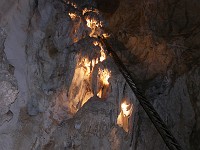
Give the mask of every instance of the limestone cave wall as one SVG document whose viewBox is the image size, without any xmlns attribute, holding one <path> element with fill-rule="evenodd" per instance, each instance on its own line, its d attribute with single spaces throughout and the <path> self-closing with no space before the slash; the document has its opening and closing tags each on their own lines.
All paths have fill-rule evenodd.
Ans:
<svg viewBox="0 0 200 150">
<path fill-rule="evenodd" d="M 92 149 L 112 149 L 153 150 L 168 149 L 160 136 L 115 65 L 112 59 L 108 56 L 105 61 L 101 60 L 103 47 L 99 42 L 95 35 L 106 33 L 110 34 L 109 42 L 133 76 L 137 85 L 152 104 L 178 141 L 184 150 L 200 150 L 200 46 L 200 17 L 200 3 L 196 0 L 118 0 L 108 1 L 72 0 L 68 2 L 60 0 L 1 0 L 0 5 L 0 150 L 23 150 Z M 120 106 L 124 97 L 130 100 L 132 116 L 124 119 L 125 124 L 121 125 L 117 122 L 121 110 Z M 101 75 L 98 73 L 106 68 L 111 72 L 107 84 L 100 82 Z M 88 27 L 88 16 L 98 18 L 99 22 L 95 23 L 95 31 Z M 96 8 L 91 11 L 83 12 L 84 8 Z M 106 84 L 110 88 L 103 89 Z M 98 96 L 100 89 L 102 94 Z"/>
</svg>

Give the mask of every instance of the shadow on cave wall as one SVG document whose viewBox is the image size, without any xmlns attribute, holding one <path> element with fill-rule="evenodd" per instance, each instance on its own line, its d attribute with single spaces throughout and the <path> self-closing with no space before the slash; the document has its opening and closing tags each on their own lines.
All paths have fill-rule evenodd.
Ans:
<svg viewBox="0 0 200 150">
<path fill-rule="evenodd" d="M 103 4 L 97 0 L 99 5 L 99 9 L 103 12 L 106 19 L 109 23 L 107 29 L 112 33 L 114 38 L 122 42 L 125 46 L 119 54 L 123 60 L 132 72 L 132 73 L 142 86 L 146 89 L 150 88 L 152 84 L 161 83 L 157 79 L 165 76 L 167 84 L 171 84 L 172 88 L 180 77 L 186 76 L 187 87 L 191 98 L 187 101 L 191 102 L 193 109 L 195 112 L 195 120 L 196 120 L 190 135 L 190 143 L 191 149 L 195 150 L 200 148 L 198 141 L 200 140 L 199 125 L 200 112 L 198 103 L 199 101 L 199 95 L 195 92 L 200 90 L 196 84 L 199 83 L 198 73 L 200 69 L 200 15 L 200 5 L 199 1 L 193 0 L 151 0 L 153 1 L 145 0 L 117 0 L 112 10 L 111 5 L 107 3 Z M 120 45 L 115 44 L 117 49 Z M 127 47 L 128 51 L 123 50 Z M 161 93 L 163 92 L 159 92 L 157 94 Z"/>
</svg>

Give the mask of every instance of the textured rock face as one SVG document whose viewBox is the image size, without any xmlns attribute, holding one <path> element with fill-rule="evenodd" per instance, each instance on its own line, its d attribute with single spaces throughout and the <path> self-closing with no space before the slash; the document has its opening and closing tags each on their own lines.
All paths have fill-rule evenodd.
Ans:
<svg viewBox="0 0 200 150">
<path fill-rule="evenodd" d="M 17 1 L 9 0 L 1 0 L 0 5 L 0 25 L 5 31 L 1 30 L 0 41 L 0 150 L 24 150 L 31 149 L 35 150 L 44 149 L 48 150 L 61 149 L 117 149 L 154 150 L 167 149 L 162 139 L 136 100 L 130 89 L 109 56 L 105 61 L 100 62 L 101 52 L 101 46 L 93 42 L 99 41 L 94 37 L 88 35 L 103 34 L 104 30 L 97 28 L 93 33 L 87 25 L 87 17 L 97 17 L 101 22 L 102 16 L 94 12 L 88 12 L 83 15 L 82 9 L 97 6 L 93 1 L 74 0 L 72 6 L 70 2 L 66 6 L 62 1 L 50 0 L 37 0 L 33 1 L 21 0 Z M 113 7 L 109 8 L 111 4 L 96 0 L 98 8 L 105 14 L 106 29 L 112 33 L 115 38 L 110 40 L 119 55 L 128 68 L 132 72 L 138 86 L 143 89 L 148 98 L 184 149 L 199 150 L 200 115 L 199 111 L 200 91 L 199 87 L 200 57 L 198 45 L 198 19 L 194 19 L 199 8 L 195 1 L 189 2 L 174 1 L 170 0 L 168 4 L 164 1 L 128 0 L 114 1 Z M 128 118 L 128 134 L 117 124 L 117 118 L 120 112 L 120 103 L 125 96 L 133 105 L 133 116 Z M 109 88 L 103 88 L 100 81 L 99 68 L 111 70 L 111 78 L 109 78 Z M 77 14 L 81 17 L 70 16 L 68 12 Z M 99 94 L 102 89 L 105 94 Z M 102 96 L 103 98 L 96 97 L 98 94 Z M 172 4 L 174 7 L 166 7 Z M 125 46 L 121 46 L 120 41 Z M 130 135 L 132 130 L 134 134 Z M 19 95 L 17 88 L 18 83 Z"/>
<path fill-rule="evenodd" d="M 199 140 L 199 124 L 198 120 L 199 116 L 197 103 L 200 101 L 198 93 L 199 91 L 194 81 L 198 84 L 197 74 L 198 74 L 200 58 L 199 41 L 199 18 L 196 16 L 199 11 L 199 5 L 197 1 L 177 1 L 179 0 L 159 1 L 134 1 L 127 0 L 123 1 L 120 1 L 120 5 L 112 16 L 105 14 L 107 16 L 107 20 L 110 24 L 109 28 L 117 39 L 121 41 L 128 50 L 121 53 L 122 58 L 132 72 L 141 88 L 145 91 L 147 98 L 151 101 L 158 112 L 180 142 L 184 149 L 199 149 L 199 144 L 195 141 Z M 135 149 L 163 149 L 163 142 L 157 134 L 141 109 L 139 113 L 139 124 L 137 144 Z M 128 60 L 126 59 L 130 56 Z"/>
<path fill-rule="evenodd" d="M 109 101 L 104 101 L 97 97 L 93 97 L 87 101 L 82 108 L 77 112 L 73 118 L 66 121 L 61 124 L 54 132 L 50 142 L 45 146 L 46 149 L 50 148 L 55 149 L 86 149 L 90 150 L 95 149 L 99 150 L 102 149 L 129 149 L 131 140 L 131 134 L 127 134 L 123 129 L 116 125 L 117 112 L 114 104 L 108 100 Z"/>
<path fill-rule="evenodd" d="M 19 87 L 19 93 L 16 103 L 13 104 L 12 108 L 14 115 L 13 119 L 5 125 L 1 127 L 0 141 L 1 149 L 55 149 L 65 147 L 74 148 L 74 146 L 85 147 L 93 150 L 93 146 L 108 149 L 112 146 L 118 148 L 114 143 L 114 139 L 118 139 L 118 143 L 119 147 L 123 148 L 123 141 L 119 138 L 127 134 L 130 137 L 130 133 L 126 133 L 123 129 L 118 127 L 116 119 L 119 113 L 121 100 L 125 97 L 134 105 L 134 112 L 138 111 L 134 95 L 130 94 L 130 90 L 119 72 L 113 69 L 113 62 L 109 59 L 104 62 L 102 49 L 98 43 L 96 38 L 88 37 L 94 34 L 103 32 L 102 29 L 94 27 L 91 29 L 87 27 L 87 23 L 86 18 L 92 16 L 97 17 L 97 13 L 89 12 L 75 19 L 71 18 L 68 13 L 74 11 L 77 13 L 82 13 L 82 9 L 87 6 L 94 5 L 86 1 L 83 2 L 79 1 L 76 2 L 79 8 L 77 10 L 72 4 L 64 5 L 62 2 L 49 0 L 45 1 L 22 1 L 13 4 L 13 8 L 5 15 L 1 19 L 7 22 L 7 24 L 2 21 L 1 24 L 8 33 L 5 43 L 5 51 L 8 59 L 15 68 L 14 74 L 17 79 Z M 103 70 L 105 66 L 112 71 L 113 77 L 109 81 L 110 87 L 105 90 L 102 83 L 98 82 L 102 76 L 97 74 L 99 74 L 99 67 Z M 76 132 L 71 122 L 76 121 L 78 117 L 83 121 L 80 135 L 78 135 L 83 138 L 76 139 L 73 134 Z M 57 133 L 57 126 L 64 121 L 68 124 L 65 137 Z M 98 94 L 100 89 L 103 92 L 98 95 L 103 99 L 95 98 L 100 102 L 88 104 L 84 107 L 79 108 L 91 97 Z M 90 66 L 83 66 L 82 58 L 87 58 L 92 62 Z M 91 126 L 90 133 L 94 135 L 94 139 L 88 135 L 88 125 Z M 8 91 L 12 89 L 8 84 L 8 88 L 3 87 L 1 92 Z M 55 135 L 60 137 L 60 141 L 51 139 Z M 10 116 L 9 107 L 3 112 Z M 133 125 L 126 123 L 127 129 L 131 129 Z M 7 6 L 12 1 L 1 2 Z M 129 122 L 133 124 L 133 114 Z M 69 143 L 65 142 L 66 138 L 70 138 Z M 107 105 L 112 105 L 112 109 L 108 109 Z M 71 142 L 78 139 L 78 144 Z M 110 142 L 106 142 L 111 134 Z M 104 132 L 104 123 L 107 126 Z M 5 116 L 2 120 L 8 120 Z M 127 139 L 129 144 L 131 138 Z M 103 116 L 96 116 L 96 113 Z M 103 108 L 98 109 L 98 105 Z M 96 131 L 96 127 L 101 130 Z M 95 66 L 93 65 L 95 57 Z M 97 41 L 97 45 L 93 44 Z M 87 69 L 89 69 L 90 77 Z M 87 112 L 83 112 L 86 108 Z M 78 110 L 78 114 L 74 115 Z M 106 118 L 105 122 L 102 118 Z M 93 28 L 97 31 L 92 31 Z M 2 83 L 1 86 L 5 84 L 7 83 Z M 98 64 L 97 62 L 103 62 Z M 80 140 L 82 144 L 79 144 Z M 86 140 L 88 144 L 85 144 Z M 5 130 L 6 136 L 4 134 Z"/>
<path fill-rule="evenodd" d="M 12 73 L 12 67 L 9 63 L 4 52 L 4 44 L 6 36 L 5 32 L 4 30 L 0 28 L 0 126 L 2 126 L 7 120 L 7 122 L 11 120 L 13 116 L 13 114 L 11 110 L 10 112 L 10 107 L 11 105 L 16 99 L 18 92 L 17 86 L 17 82 Z"/>
<path fill-rule="evenodd" d="M 54 133 L 54 139 L 53 139 L 55 142 L 54 149 L 65 149 L 63 148 L 72 149 L 110 149 L 109 138 L 108 139 L 109 132 L 114 124 L 115 124 L 115 120 L 112 120 L 111 116 L 116 118 L 117 117 L 111 113 L 114 113 L 114 104 L 107 102 L 101 102 L 102 100 L 97 97 L 89 100 L 76 114 L 73 118 L 62 123 L 61 127 L 58 128 Z M 65 139 L 62 138 L 64 137 Z"/>
<path fill-rule="evenodd" d="M 193 127 L 192 133 L 190 137 L 191 150 L 192 149 L 199 149 L 200 147 L 198 142 L 199 140 L 199 122 L 200 120 L 199 115 L 200 117 L 199 110 L 199 90 L 200 92 L 199 85 L 199 71 L 200 71 L 199 67 L 194 67 L 189 73 L 187 80 L 188 90 L 190 97 L 193 109 L 194 109 L 195 115 L 195 123 Z"/>
</svg>

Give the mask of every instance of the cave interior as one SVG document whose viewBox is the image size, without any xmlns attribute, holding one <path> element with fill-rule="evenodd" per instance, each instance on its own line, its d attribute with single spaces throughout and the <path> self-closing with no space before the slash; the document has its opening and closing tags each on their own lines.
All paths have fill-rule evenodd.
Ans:
<svg viewBox="0 0 200 150">
<path fill-rule="evenodd" d="M 0 0 L 0 150 L 162 150 L 200 150 L 200 14 L 200 1 L 194 0 L 101 0 Z"/>
</svg>

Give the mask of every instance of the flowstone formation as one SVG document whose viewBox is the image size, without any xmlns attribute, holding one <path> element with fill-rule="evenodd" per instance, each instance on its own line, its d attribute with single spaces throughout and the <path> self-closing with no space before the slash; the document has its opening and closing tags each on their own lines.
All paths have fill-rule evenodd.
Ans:
<svg viewBox="0 0 200 150">
<path fill-rule="evenodd" d="M 109 56 L 107 56 L 105 47 L 96 36 L 102 35 L 108 38 L 108 34 L 103 31 L 104 23 L 100 15 L 100 13 L 95 7 L 95 3 L 89 3 L 85 4 L 83 3 L 67 2 L 67 12 L 70 17 L 75 29 L 73 29 L 74 35 L 73 44 L 69 45 L 66 50 L 67 55 L 66 59 L 67 69 L 66 75 L 67 79 L 61 95 L 59 99 L 65 100 L 64 106 L 66 110 L 65 117 L 60 126 L 54 132 L 49 143 L 45 145 L 45 149 L 64 149 L 62 148 L 71 149 L 126 149 L 133 146 L 135 141 L 131 140 L 133 131 L 137 125 L 136 121 L 133 120 L 137 115 L 137 107 L 136 98 L 113 62 Z M 63 107 L 63 103 L 59 103 L 56 107 L 59 108 Z M 115 140 L 119 141 L 115 144 Z"/>
<path fill-rule="evenodd" d="M 38 3 L 32 3 L 30 12 L 31 16 L 28 23 L 27 37 L 25 49 L 26 55 L 27 70 L 26 81 L 28 89 L 27 98 L 27 107 L 21 108 L 19 115 L 18 125 L 21 127 L 16 129 L 16 134 L 20 132 L 20 139 L 14 142 L 17 148 L 30 149 L 55 149 L 64 148 L 71 149 L 75 148 L 80 149 L 93 149 L 94 143 L 96 147 L 106 149 L 123 149 L 124 146 L 135 146 L 135 141 L 130 139 L 136 135 L 131 133 L 137 129 L 137 103 L 134 95 L 111 59 L 106 53 L 105 47 L 96 36 L 101 35 L 107 38 L 109 35 L 104 30 L 105 24 L 100 12 L 97 10 L 95 2 L 91 1 L 68 1 L 64 2 L 47 0 L 46 2 L 38 1 Z M 114 144 L 115 139 L 118 139 L 118 145 Z M 28 136 L 28 141 L 24 135 Z M 82 141 L 87 141 L 87 145 Z"/>
</svg>

